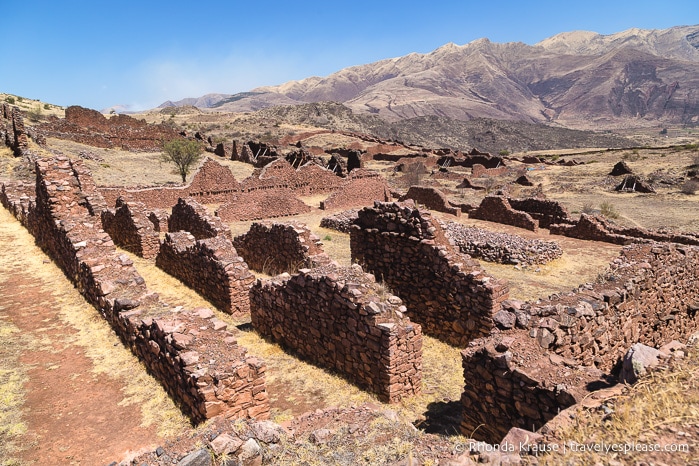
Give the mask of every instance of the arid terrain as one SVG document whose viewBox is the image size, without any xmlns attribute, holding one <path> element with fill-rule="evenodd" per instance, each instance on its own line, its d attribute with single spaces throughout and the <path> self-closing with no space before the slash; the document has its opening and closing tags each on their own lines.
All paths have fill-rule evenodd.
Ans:
<svg viewBox="0 0 699 466">
<path fill-rule="evenodd" d="M 605 333 L 592 363 L 560 344 L 544 347 L 523 328 L 492 325 L 496 309 L 509 314 L 550 304 L 575 311 L 572 291 L 585 284 L 601 297 L 615 281 L 631 277 L 611 267 L 625 246 L 655 234 L 675 254 L 692 254 L 699 234 L 699 140 L 695 128 L 674 124 L 661 136 L 659 127 L 630 128 L 623 132 L 602 134 L 556 128 L 544 133 L 530 124 L 478 121 L 454 131 L 455 121 L 424 117 L 438 126 L 389 126 L 336 104 L 277 107 L 250 113 L 213 112 L 184 107 L 151 111 L 134 117 L 148 121 L 147 136 L 118 139 L 121 144 L 144 144 L 164 127 L 200 139 L 207 150 L 184 184 L 160 150 L 122 148 L 101 119 L 98 130 L 81 120 L 83 133 L 71 133 L 49 115 L 64 117 L 63 110 L 35 102 L 23 109 L 28 138 L 25 148 L 0 147 L 0 177 L 6 202 L 52 218 L 65 235 L 101 235 L 104 219 L 84 212 L 101 208 L 96 197 L 122 195 L 135 216 L 150 213 L 175 217 L 168 191 L 180 189 L 203 208 L 208 222 L 235 238 L 247 233 L 261 217 L 221 220 L 213 216 L 227 205 L 259 202 L 268 213 L 293 198 L 301 202 L 304 212 L 262 218 L 267 222 L 305 224 L 330 260 L 349 269 L 358 263 L 351 234 L 320 225 L 324 218 L 347 210 L 373 207 L 373 200 L 354 203 L 376 183 L 385 183 L 385 201 L 397 201 L 419 185 L 442 197 L 412 197 L 414 215 L 440 230 L 451 222 L 485 231 L 484 235 L 507 234 L 505 241 L 555 242 L 563 253 L 542 263 L 501 263 L 447 254 L 450 268 L 475 271 L 488 282 L 507 283 L 507 299 L 495 302 L 488 329 L 476 337 L 457 325 L 447 331 L 470 341 L 458 345 L 412 313 L 409 293 L 385 276 L 371 290 L 384 306 L 397 296 L 412 321 L 422 324 L 420 373 L 416 393 L 387 402 L 357 379 L 302 356 L 303 347 L 292 349 L 291 330 L 262 335 L 250 311 L 226 313 L 157 260 L 132 252 L 109 231 L 115 245 L 100 245 L 120 260 L 124 272 L 143 278 L 132 283 L 157 294 L 157 304 L 123 291 L 146 310 L 137 322 L 192 318 L 190 338 L 207 338 L 209 318 L 217 332 L 210 354 L 197 346 L 201 365 L 215 369 L 222 382 L 229 374 L 214 361 L 225 361 L 217 346 L 230 337 L 253 358 L 263 359 L 268 422 L 227 413 L 192 423 L 192 402 L 162 380 L 166 345 L 149 339 L 152 357 L 124 336 L 130 317 L 109 317 L 130 314 L 133 304 L 93 304 L 89 286 L 74 277 L 87 272 L 98 283 L 106 263 L 75 256 L 90 263 L 71 276 L 52 243 L 20 213 L 0 210 L 0 319 L 0 458 L 3 465 L 94 464 L 352 464 L 433 465 L 513 462 L 555 464 L 699 464 L 699 353 L 689 340 L 699 323 L 693 313 L 663 320 L 670 338 L 643 333 L 635 340 L 659 347 L 675 339 L 686 345 L 634 385 L 609 382 L 601 392 L 591 390 L 574 403 L 560 401 L 561 417 L 550 413 L 532 429 L 543 435 L 538 445 L 625 444 L 686 445 L 686 451 L 618 453 L 562 451 L 508 456 L 486 451 L 470 439 L 492 435 L 479 426 L 466 432 L 464 386 L 475 381 L 464 376 L 465 352 L 492 339 L 521 358 L 531 358 L 512 373 L 547 362 L 540 372 L 529 372 L 538 393 L 573 383 L 570 374 L 616 379 L 620 370 L 608 368 L 618 349 L 600 350 L 615 339 Z M 605 223 L 608 237 L 584 238 L 554 233 L 553 227 L 526 228 L 473 216 L 485 198 L 509 199 L 513 208 L 517 199 L 549 201 L 566 210 L 568 225 L 579 225 L 589 216 Z M 293 184 L 294 170 L 284 161 L 296 157 L 328 167 L 333 153 L 346 170 L 352 156 L 359 154 L 364 185 L 351 189 L 352 173 L 329 178 L 327 186 Z M 695 309 L 697 277 L 678 269 L 683 281 L 663 287 L 667 306 Z M 633 186 L 652 186 L 652 193 L 616 189 L 628 176 L 610 174 L 621 161 L 634 177 Z M 149 223 L 138 227 L 163 243 L 172 234 Z M 42 199 L 34 185 L 61 187 L 51 202 Z M 249 270 L 260 283 L 282 283 L 262 270 Z M 282 193 L 271 201 L 259 201 L 251 192 Z M 269 152 L 279 157 L 265 166 L 254 165 Z M 611 314 L 631 311 L 607 299 Z M 422 240 L 452 250 L 437 236 Z M 406 319 L 393 313 L 389 325 L 404 325 Z M 209 463 L 186 459 L 189 453 L 207 456 Z M 532 311 L 531 318 L 541 326 L 548 317 Z M 207 403 L 220 396 L 218 387 L 205 394 Z M 444 295 L 450 295 L 447 275 L 440 275 Z M 62 191 L 66 185 L 78 193 L 74 201 Z M 241 187 L 221 185 L 231 175 Z M 265 169 L 279 166 L 279 181 Z M 597 315 L 594 329 L 606 328 Z M 170 342 L 183 335 L 171 329 Z M 82 166 L 96 186 L 91 190 Z M 366 236 L 379 227 L 362 227 Z M 566 370 L 545 372 L 557 364 Z M 100 136 L 101 145 L 84 135 Z M 632 228 L 642 235 L 629 240 Z M 249 150 L 256 160 L 242 160 Z M 311 331 L 297 337 L 311 341 Z M 643 302 L 633 308 L 645 314 Z M 407 283 L 420 291 L 423 283 Z M 493 138 L 476 144 L 487 133 Z"/>
</svg>

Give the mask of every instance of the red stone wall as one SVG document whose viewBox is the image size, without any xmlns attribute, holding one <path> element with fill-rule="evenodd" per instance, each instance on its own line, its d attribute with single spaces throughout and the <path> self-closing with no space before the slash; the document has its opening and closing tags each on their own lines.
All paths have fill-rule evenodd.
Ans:
<svg viewBox="0 0 699 466">
<path fill-rule="evenodd" d="M 411 186 L 408 191 L 407 194 L 399 199 L 401 202 L 406 200 L 411 199 L 418 204 L 423 205 L 429 209 L 447 213 L 457 216 L 460 216 L 462 210 L 451 206 L 445 194 L 441 191 L 433 187 Z"/>
<path fill-rule="evenodd" d="M 288 189 L 272 189 L 270 190 L 258 190 L 238 194 L 228 202 L 220 207 L 216 212 L 216 215 L 226 222 L 254 220 L 261 220 L 261 219 L 296 215 L 301 213 L 310 212 L 311 208 L 300 200 L 296 198 L 294 192 Z"/>
<path fill-rule="evenodd" d="M 508 198 L 508 202 L 514 210 L 524 212 L 528 214 L 535 220 L 536 220 L 541 228 L 549 228 L 552 224 L 571 223 L 572 221 L 569 216 L 567 209 L 558 202 L 551 200 L 534 198 L 516 199 L 512 198 Z"/>
<path fill-rule="evenodd" d="M 153 259 L 157 255 L 160 245 L 158 232 L 153 229 L 152 222 L 146 217 L 145 206 L 141 203 L 127 203 L 120 197 L 116 203 L 116 210 L 103 210 L 101 214 L 102 227 L 110 236 L 116 245 L 146 259 Z"/>
<path fill-rule="evenodd" d="M 250 293 L 252 324 L 258 332 L 317 365 L 338 372 L 357 385 L 377 393 L 383 401 L 393 402 L 420 392 L 422 369 L 422 343 L 420 326 L 411 322 L 404 314 L 405 309 L 397 297 L 379 298 L 373 277 L 364 273 L 359 266 L 337 268 L 333 266 L 311 270 L 303 269 L 292 277 L 285 274 L 255 284 Z"/>
<path fill-rule="evenodd" d="M 209 214 L 206 208 L 190 198 L 188 199 L 179 199 L 177 203 L 172 209 L 172 212 L 168 219 L 168 231 L 172 232 L 183 231 L 189 232 L 197 239 L 202 239 L 222 236 L 232 241 L 232 235 L 229 228 L 222 221 L 219 217 Z"/>
<path fill-rule="evenodd" d="M 486 196 L 483 200 L 478 208 L 469 212 L 469 218 L 484 220 L 499 223 L 506 224 L 534 231 L 538 231 L 538 222 L 531 217 L 528 213 L 515 210 L 510 205 L 506 198 L 499 196 Z"/>
<path fill-rule="evenodd" d="M 352 260 L 357 262 L 381 280 L 406 303 L 408 316 L 423 327 L 424 332 L 454 345 L 464 346 L 474 339 L 489 334 L 494 325 L 493 316 L 500 308 L 500 303 L 507 298 L 509 289 L 507 284 L 487 275 L 477 262 L 462 254 L 446 239 L 438 223 L 431 218 L 429 212 L 416 209 L 412 203 L 377 203 L 371 208 L 367 207 L 359 211 L 359 216 L 350 233 L 350 240 Z"/>
<path fill-rule="evenodd" d="M 320 204 L 320 208 L 324 210 L 343 209 L 372 205 L 374 201 L 386 201 L 390 200 L 390 191 L 386 182 L 378 173 L 365 169 L 355 169 L 350 174 L 343 185 Z"/>
</svg>

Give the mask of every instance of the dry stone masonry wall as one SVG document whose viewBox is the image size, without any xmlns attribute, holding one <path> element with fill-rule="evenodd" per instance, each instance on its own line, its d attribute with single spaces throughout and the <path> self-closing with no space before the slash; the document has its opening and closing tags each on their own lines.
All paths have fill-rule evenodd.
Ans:
<svg viewBox="0 0 699 466">
<path fill-rule="evenodd" d="M 581 285 L 576 291 L 534 304 L 507 301 L 495 317 L 497 328 L 490 337 L 474 342 L 472 347 L 463 352 L 463 366 L 467 383 L 462 398 L 464 413 L 461 432 L 469 435 L 480 425 L 475 438 L 498 442 L 512 426 L 536 430 L 559 411 L 579 401 L 591 390 L 604 385 L 609 373 L 615 373 L 626 351 L 637 342 L 658 348 L 674 339 L 685 339 L 699 329 L 699 249 L 693 246 L 653 243 L 627 246 L 619 257 L 613 261 L 603 283 Z"/>
<path fill-rule="evenodd" d="M 563 252 L 558 243 L 553 241 L 533 240 L 510 234 L 489 231 L 474 227 L 469 227 L 459 223 L 449 222 L 444 227 L 446 235 L 455 242 L 461 252 L 475 258 L 482 259 L 486 261 L 507 264 L 527 265 L 545 264 L 562 256 Z"/>
<path fill-rule="evenodd" d="M 299 223 L 290 224 L 278 223 L 253 223 L 248 233 L 234 238 L 233 245 L 251 269 L 263 273 L 274 275 L 285 272 L 293 273 L 302 268 L 312 268 L 328 264 L 332 260 L 323 252 L 321 240 L 309 230 L 307 226 Z"/>
<path fill-rule="evenodd" d="M 127 255 L 118 253 L 109 235 L 100 228 L 100 207 L 104 204 L 82 162 L 59 157 L 52 159 L 39 159 L 36 163 L 35 198 L 26 195 L 26 186 L 3 184 L 2 203 L 11 204 L 10 212 L 22 213 L 16 217 L 35 237 L 38 245 L 54 260 L 89 303 L 101 312 L 125 344 L 141 358 L 149 372 L 156 377 L 185 413 L 197 422 L 219 414 L 229 417 L 258 417 L 263 419 L 269 417 L 269 407 L 264 380 L 265 366 L 262 361 L 246 356 L 224 324 L 213 317 L 211 310 L 188 311 L 170 307 L 149 291 Z"/>
<path fill-rule="evenodd" d="M 250 292 L 252 324 L 259 333 L 318 365 L 339 372 L 359 386 L 377 393 L 382 400 L 393 402 L 420 392 L 422 370 L 422 343 L 420 326 L 411 322 L 400 299 L 391 295 L 384 296 L 371 275 L 365 274 L 359 265 L 349 267 L 328 266 L 311 270 L 303 269 L 293 276 L 283 274 L 269 280 L 257 282 Z"/>
<path fill-rule="evenodd" d="M 182 231 L 186 231 L 190 233 L 197 239 L 204 239 L 219 236 L 232 240 L 232 235 L 229 228 L 224 224 L 219 217 L 209 214 L 206 208 L 192 199 L 183 199 L 181 197 L 172 209 L 172 212 L 168 219 L 168 231 L 173 232 Z"/>
<path fill-rule="evenodd" d="M 390 191 L 384 178 L 377 173 L 367 169 L 355 169 L 349 175 L 346 181 L 343 185 L 320 204 L 320 208 L 324 210 L 343 209 L 354 207 L 372 205 L 374 201 L 386 201 L 390 200 Z"/>
<path fill-rule="evenodd" d="M 384 203 L 376 202 L 373 207 L 360 210 L 358 218 L 351 230 L 350 239 L 352 259 L 362 265 L 405 301 L 410 319 L 421 324 L 424 332 L 454 345 L 466 346 L 473 339 L 489 334 L 493 325 L 493 316 L 500 308 L 500 303 L 507 298 L 509 289 L 507 284 L 487 275 L 481 267 L 469 257 L 462 254 L 447 240 L 438 223 L 432 219 L 429 213 L 415 208 L 413 203 Z"/>
<path fill-rule="evenodd" d="M 529 213 L 514 210 L 506 198 L 499 196 L 487 196 L 482 201 L 478 208 L 469 212 L 469 218 L 484 220 L 499 223 L 510 225 L 534 231 L 538 231 L 538 223 Z"/>
<path fill-rule="evenodd" d="M 146 217 L 145 206 L 140 202 L 127 203 L 122 198 L 118 198 L 116 203 L 115 210 L 103 210 L 101 214 L 102 227 L 109 235 L 116 245 L 146 259 L 154 259 L 160 247 L 159 234 L 153 229 L 152 222 Z"/>
<path fill-rule="evenodd" d="M 25 129 L 23 116 L 21 110 L 17 107 L 4 103 L 0 105 L 0 138 L 6 146 L 11 148 L 16 156 L 20 156 L 26 153 L 28 149 L 28 137 Z"/>
<path fill-rule="evenodd" d="M 406 195 L 400 198 L 400 201 L 404 201 L 408 199 L 412 199 L 416 203 L 424 206 L 429 209 L 447 213 L 457 216 L 461 216 L 461 210 L 457 207 L 452 207 L 449 202 L 445 194 L 441 191 L 433 187 L 411 186 Z"/>
<path fill-rule="evenodd" d="M 303 213 L 310 212 L 311 208 L 300 200 L 296 198 L 294 192 L 288 189 L 282 188 L 281 189 L 259 190 L 237 194 L 233 198 L 223 205 L 216 211 L 216 215 L 227 222 L 257 220 L 295 215 Z"/>
<path fill-rule="evenodd" d="M 348 210 L 339 212 L 322 218 L 320 223 L 320 227 L 331 229 L 344 233 L 349 233 L 353 223 L 358 217 L 358 209 L 350 209 Z"/>
<path fill-rule="evenodd" d="M 549 228 L 553 224 L 563 224 L 572 222 L 569 216 L 567 209 L 558 202 L 546 199 L 541 199 L 532 197 L 522 199 L 508 198 L 508 202 L 514 210 L 524 212 L 530 215 L 533 219 L 537 221 L 540 228 Z"/>
</svg>

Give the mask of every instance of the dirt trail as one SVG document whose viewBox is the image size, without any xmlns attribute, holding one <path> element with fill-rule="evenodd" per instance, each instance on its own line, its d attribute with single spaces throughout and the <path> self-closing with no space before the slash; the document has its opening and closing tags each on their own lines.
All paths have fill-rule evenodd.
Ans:
<svg viewBox="0 0 699 466">
<path fill-rule="evenodd" d="M 160 441 L 155 424 L 144 428 L 141 409 L 133 403 L 125 403 L 127 382 L 108 373 L 96 371 L 95 361 L 88 356 L 91 350 L 79 337 L 79 330 L 68 323 L 64 314 L 67 307 L 78 307 L 88 320 L 104 327 L 99 331 L 111 337 L 110 352 L 126 352 L 114 335 L 110 335 L 107 324 L 98 317 L 95 309 L 86 304 L 65 277 L 32 243 L 32 238 L 4 209 L 0 208 L 0 243 L 6 247 L 0 248 L 0 319 L 8 321 L 21 332 L 23 340 L 30 343 L 16 351 L 24 377 L 21 419 L 26 428 L 25 433 L 11 440 L 21 449 L 11 454 L 23 464 L 40 465 L 98 465 L 120 460 L 143 448 L 157 446 Z"/>
</svg>

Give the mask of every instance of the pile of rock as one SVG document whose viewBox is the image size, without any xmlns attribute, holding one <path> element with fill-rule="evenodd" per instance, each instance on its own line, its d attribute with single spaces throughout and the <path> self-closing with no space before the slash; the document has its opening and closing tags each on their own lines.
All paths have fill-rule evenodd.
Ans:
<svg viewBox="0 0 699 466">
<path fill-rule="evenodd" d="M 512 264 L 524 266 L 545 264 L 562 256 L 563 251 L 555 241 L 546 241 L 535 239 L 527 239 L 520 236 L 497 232 L 493 232 L 475 227 L 470 227 L 454 222 L 450 222 L 444 226 L 446 235 L 455 242 L 461 252 L 486 261 L 507 264 Z"/>
</svg>

